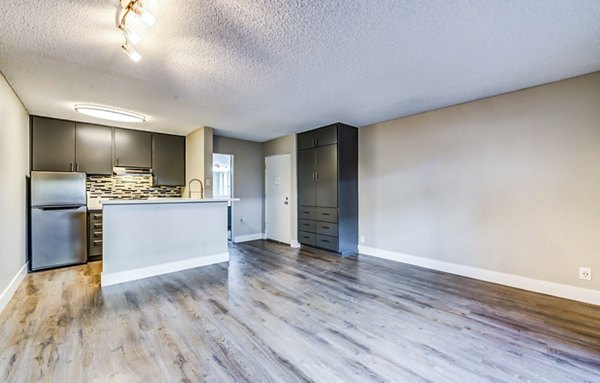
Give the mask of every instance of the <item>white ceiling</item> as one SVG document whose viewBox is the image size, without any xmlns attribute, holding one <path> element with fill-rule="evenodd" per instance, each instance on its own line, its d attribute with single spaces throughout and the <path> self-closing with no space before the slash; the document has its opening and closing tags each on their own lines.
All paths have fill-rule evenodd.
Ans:
<svg viewBox="0 0 600 383">
<path fill-rule="evenodd" d="M 201 126 L 214 127 L 219 134 L 261 141 L 339 121 L 360 126 L 600 70 L 600 0 L 337 0 L 214 0 L 144 1 L 146 7 L 158 17 L 155 27 L 135 26 L 144 39 L 136 48 L 144 57 L 136 64 L 121 52 L 122 37 L 116 27 L 117 0 L 0 0 L 0 69 L 30 112 L 34 114 L 84 121 L 101 122 L 73 112 L 74 103 L 95 103 L 123 108 L 148 115 L 147 124 L 116 124 L 125 127 L 186 134 Z"/>
</svg>

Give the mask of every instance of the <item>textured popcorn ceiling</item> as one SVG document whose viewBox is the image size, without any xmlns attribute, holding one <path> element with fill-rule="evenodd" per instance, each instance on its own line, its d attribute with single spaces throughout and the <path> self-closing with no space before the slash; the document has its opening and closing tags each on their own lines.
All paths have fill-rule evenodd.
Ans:
<svg viewBox="0 0 600 383">
<path fill-rule="evenodd" d="M 260 141 L 338 121 L 360 126 L 600 70 L 600 1 L 596 0 L 360 0 L 178 0 L 145 0 L 146 7 L 158 17 L 155 27 L 133 26 L 144 37 L 137 49 L 144 58 L 136 64 L 121 52 L 122 37 L 116 28 L 117 0 L 2 0 L 0 8 L 0 69 L 32 114 L 97 122 L 73 111 L 74 103 L 96 103 L 124 108 L 148 115 L 147 124 L 122 124 L 118 126 L 185 134 L 201 126 L 213 127 L 220 134 Z"/>
</svg>

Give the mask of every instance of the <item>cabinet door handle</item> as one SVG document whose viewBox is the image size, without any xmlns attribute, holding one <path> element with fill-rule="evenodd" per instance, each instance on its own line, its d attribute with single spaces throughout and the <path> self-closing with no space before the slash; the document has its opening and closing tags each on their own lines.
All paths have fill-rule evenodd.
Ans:
<svg viewBox="0 0 600 383">
<path fill-rule="evenodd" d="M 315 137 L 315 146 L 314 144 L 315 147 L 318 146 L 318 137 Z"/>
<path fill-rule="evenodd" d="M 79 172 L 79 164 L 80 163 L 76 162 L 76 171 Z"/>
<path fill-rule="evenodd" d="M 318 181 L 318 172 L 315 172 L 315 181 Z"/>
<path fill-rule="evenodd" d="M 119 163 L 119 157 L 117 154 L 116 159 L 116 164 L 118 167 Z"/>
<path fill-rule="evenodd" d="M 70 172 L 73 172 L 73 164 L 71 161 L 70 166 Z"/>
</svg>

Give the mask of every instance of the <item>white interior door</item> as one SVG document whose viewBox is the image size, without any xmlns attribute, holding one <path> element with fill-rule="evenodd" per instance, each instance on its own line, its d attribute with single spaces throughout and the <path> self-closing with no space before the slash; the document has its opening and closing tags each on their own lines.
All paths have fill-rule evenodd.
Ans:
<svg viewBox="0 0 600 383">
<path fill-rule="evenodd" d="M 291 205 L 290 201 L 291 189 L 291 158 L 290 154 L 285 154 L 266 157 L 265 178 L 265 192 L 266 196 L 265 205 L 266 233 L 266 238 L 285 243 L 290 244 L 291 240 Z"/>
</svg>

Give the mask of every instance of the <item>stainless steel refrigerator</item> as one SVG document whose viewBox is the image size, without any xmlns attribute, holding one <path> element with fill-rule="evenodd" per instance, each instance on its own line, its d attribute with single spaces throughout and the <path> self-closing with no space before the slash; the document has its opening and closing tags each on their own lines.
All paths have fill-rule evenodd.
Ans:
<svg viewBox="0 0 600 383">
<path fill-rule="evenodd" d="M 39 270 L 69 265 L 86 263 L 87 240 L 86 177 L 86 173 L 62 172 L 31 172 L 31 270 Z"/>
</svg>

